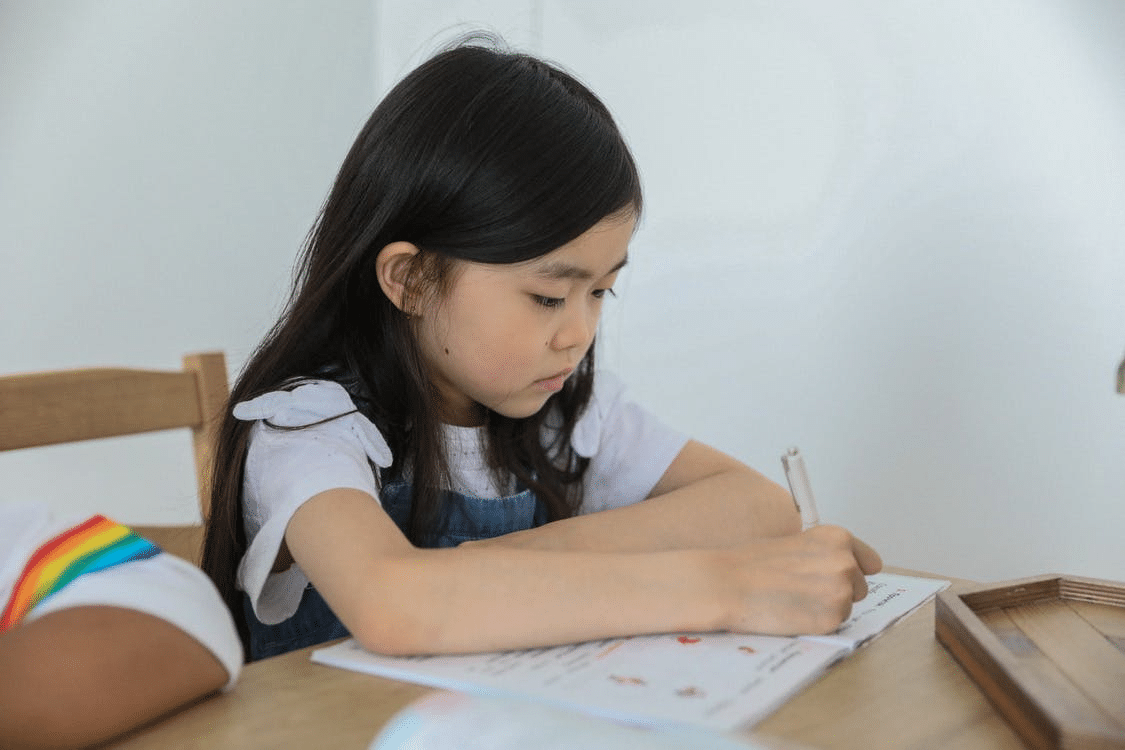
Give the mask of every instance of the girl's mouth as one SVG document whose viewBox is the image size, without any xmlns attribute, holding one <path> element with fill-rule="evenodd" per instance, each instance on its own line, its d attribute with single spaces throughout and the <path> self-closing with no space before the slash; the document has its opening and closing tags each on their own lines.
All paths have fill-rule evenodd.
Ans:
<svg viewBox="0 0 1125 750">
<path fill-rule="evenodd" d="M 567 377 L 573 370 L 567 369 L 554 376 L 536 381 L 534 385 L 539 389 L 552 392 L 561 390 Z"/>
</svg>

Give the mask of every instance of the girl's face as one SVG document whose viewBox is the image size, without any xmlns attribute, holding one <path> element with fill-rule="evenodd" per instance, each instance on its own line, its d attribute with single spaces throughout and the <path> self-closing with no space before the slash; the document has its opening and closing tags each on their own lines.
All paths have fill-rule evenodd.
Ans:
<svg viewBox="0 0 1125 750">
<path fill-rule="evenodd" d="M 624 266 L 636 219 L 631 215 L 603 220 L 573 241 L 539 258 L 515 264 L 486 264 L 463 261 L 455 263 L 451 290 L 439 303 L 423 310 L 418 328 L 420 347 L 442 399 L 443 419 L 450 424 L 470 426 L 483 423 L 482 406 L 511 418 L 527 417 L 537 412 L 575 369 L 594 339 L 605 295 L 610 294 L 619 270 Z"/>
</svg>

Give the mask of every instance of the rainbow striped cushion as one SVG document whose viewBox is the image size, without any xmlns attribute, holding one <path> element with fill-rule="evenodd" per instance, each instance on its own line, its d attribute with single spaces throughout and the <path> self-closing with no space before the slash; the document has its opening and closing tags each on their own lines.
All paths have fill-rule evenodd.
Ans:
<svg viewBox="0 0 1125 750">
<path fill-rule="evenodd" d="M 31 557 L 14 585 L 10 598 L 0 615 L 0 632 L 4 632 L 17 624 L 38 604 L 82 575 L 107 569 L 126 562 L 150 558 L 160 553 L 161 549 L 135 534 L 132 530 L 101 515 L 97 515 L 59 534 L 40 546 Z"/>
</svg>

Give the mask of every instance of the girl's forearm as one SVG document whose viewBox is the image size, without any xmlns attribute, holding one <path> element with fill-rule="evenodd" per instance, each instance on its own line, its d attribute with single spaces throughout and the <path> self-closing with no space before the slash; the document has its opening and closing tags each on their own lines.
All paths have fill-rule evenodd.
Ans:
<svg viewBox="0 0 1125 750">
<path fill-rule="evenodd" d="M 787 535 L 800 532 L 800 518 L 789 494 L 785 489 L 751 469 L 740 467 L 720 472 L 633 505 L 567 519 L 494 539 L 470 543 L 469 546 L 499 546 L 526 549 L 621 552 L 732 547 L 752 539 Z"/>
<path fill-rule="evenodd" d="M 723 629 L 727 614 L 723 587 L 715 569 L 718 559 L 708 552 L 678 551 L 650 554 L 565 553 L 508 549 L 464 547 L 450 550 L 418 550 L 407 556 L 380 560 L 362 610 L 350 612 L 345 622 L 356 638 L 368 648 L 385 654 L 458 653 L 545 646 L 632 634 Z"/>
<path fill-rule="evenodd" d="M 298 508 L 286 530 L 286 542 L 295 560 L 351 633 L 369 649 L 388 654 L 445 653 L 538 646 L 630 634 L 684 629 L 709 630 L 724 627 L 731 604 L 729 576 L 716 551 L 690 550 L 645 554 L 547 551 L 465 546 L 451 549 L 419 549 L 411 545 L 370 495 L 354 490 L 341 489 L 324 492 Z"/>
<path fill-rule="evenodd" d="M 372 567 L 363 607 L 340 617 L 367 648 L 389 654 L 456 653 L 544 646 L 637 634 L 726 630 L 779 635 L 829 633 L 849 615 L 852 603 L 868 594 L 864 575 L 879 571 L 882 562 L 874 551 L 839 527 L 822 526 L 805 533 L 756 541 L 728 549 L 633 553 L 575 553 L 495 548 L 415 550 L 409 555 L 384 558 Z"/>
<path fill-rule="evenodd" d="M 532 647 L 643 633 L 724 630 L 778 634 L 829 632 L 847 616 L 852 602 L 867 594 L 863 574 L 876 571 L 881 563 L 874 552 L 839 527 L 821 526 L 804 533 L 761 539 L 722 548 L 638 552 L 566 551 L 466 545 L 451 549 L 419 549 L 412 546 L 372 498 L 357 490 L 323 492 L 298 509 L 287 527 L 286 540 L 293 557 L 352 634 L 369 649 L 388 654 L 453 653 Z"/>
</svg>

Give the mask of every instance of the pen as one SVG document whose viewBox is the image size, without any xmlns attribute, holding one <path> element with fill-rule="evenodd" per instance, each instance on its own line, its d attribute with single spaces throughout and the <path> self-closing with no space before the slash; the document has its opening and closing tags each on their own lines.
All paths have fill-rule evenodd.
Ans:
<svg viewBox="0 0 1125 750">
<path fill-rule="evenodd" d="M 796 447 L 791 447 L 781 458 L 791 493 L 802 520 L 802 530 L 806 530 L 819 524 L 819 516 L 809 481 L 803 457 Z"/>
</svg>

